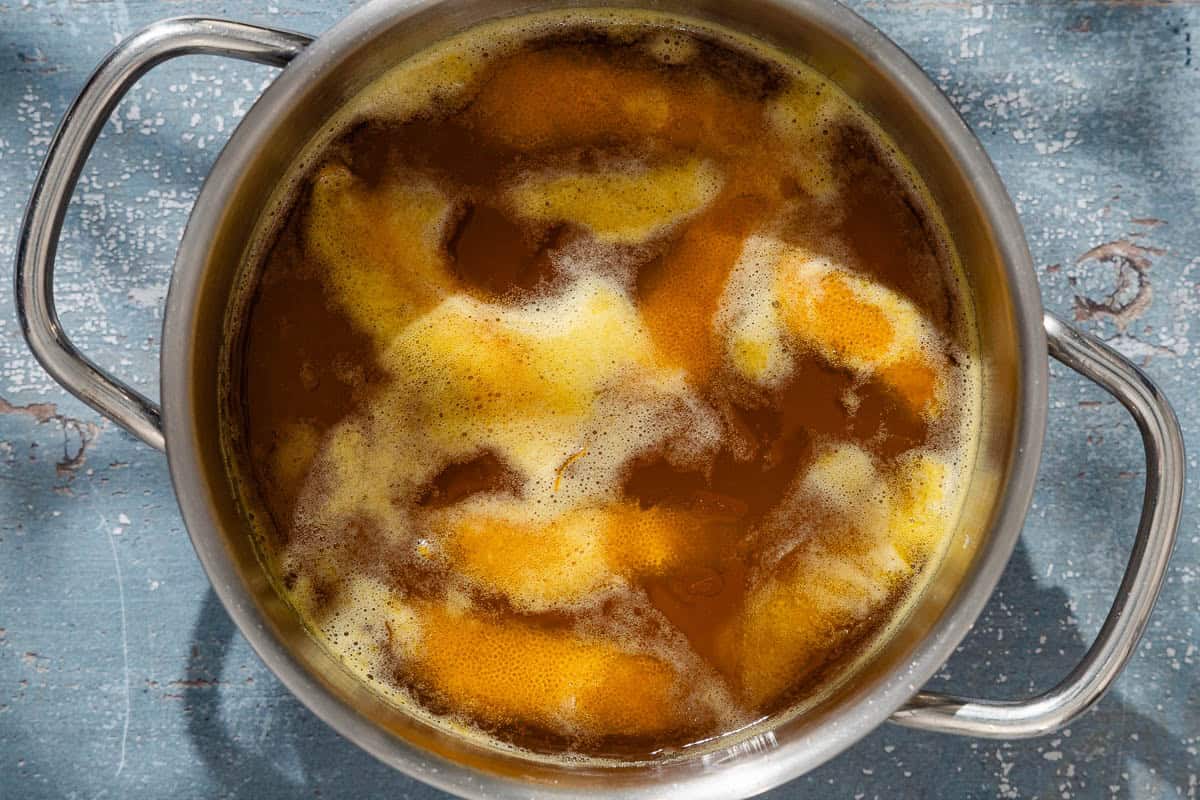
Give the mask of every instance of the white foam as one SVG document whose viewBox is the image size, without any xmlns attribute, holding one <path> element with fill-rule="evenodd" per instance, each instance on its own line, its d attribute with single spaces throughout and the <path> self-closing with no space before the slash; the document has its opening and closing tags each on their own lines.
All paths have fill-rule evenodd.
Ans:
<svg viewBox="0 0 1200 800">
<path fill-rule="evenodd" d="M 384 679 L 396 659 L 410 658 L 419 650 L 421 633 L 419 620 L 412 609 L 397 592 L 375 579 L 360 575 L 349 576 L 340 583 L 338 595 L 322 616 L 314 632 L 331 649 L 336 652 L 349 671 L 361 680 L 382 687 L 393 700 L 408 701 L 407 693 L 400 690 Z M 306 586 L 297 586 L 295 594 L 304 597 Z"/>
<path fill-rule="evenodd" d="M 783 382 L 794 370 L 794 360 L 786 348 L 783 324 L 779 317 L 773 288 L 775 267 L 783 247 L 779 240 L 769 236 L 755 235 L 746 240 L 739 258 L 728 278 L 714 320 L 714 326 L 725 342 L 725 357 L 737 372 L 760 385 L 774 386 Z"/>
</svg>

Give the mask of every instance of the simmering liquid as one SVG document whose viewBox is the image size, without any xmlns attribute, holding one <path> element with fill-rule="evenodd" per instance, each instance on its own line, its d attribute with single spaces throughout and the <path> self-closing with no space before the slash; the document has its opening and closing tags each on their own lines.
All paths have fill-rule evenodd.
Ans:
<svg viewBox="0 0 1200 800">
<path fill-rule="evenodd" d="M 661 16 L 578 12 L 497 22 L 447 41 L 400 64 L 341 110 L 305 159 L 275 225 L 263 225 L 243 313 L 231 325 L 231 394 L 239 436 L 229 455 L 280 592 L 345 667 L 388 698 L 500 742 L 544 754 L 635 759 L 676 752 L 801 703 L 886 633 L 940 557 L 954 526 L 972 456 L 979 391 L 971 305 L 937 211 L 895 147 L 841 91 L 803 65 L 721 31 Z"/>
</svg>

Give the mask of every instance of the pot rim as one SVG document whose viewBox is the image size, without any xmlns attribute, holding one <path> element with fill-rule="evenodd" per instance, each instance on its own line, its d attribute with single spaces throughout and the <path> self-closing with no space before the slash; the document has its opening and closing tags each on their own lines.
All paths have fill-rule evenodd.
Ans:
<svg viewBox="0 0 1200 800">
<path fill-rule="evenodd" d="M 750 756 L 742 769 L 706 770 L 669 785 L 670 790 L 694 798 L 744 796 L 782 784 L 831 759 L 884 722 L 932 677 L 972 626 L 996 586 L 1014 548 L 1032 498 L 1045 429 L 1047 409 L 1047 353 L 1040 294 L 1033 265 L 1016 210 L 983 147 L 942 92 L 905 52 L 863 18 L 834 0 L 760 0 L 851 41 L 863 59 L 890 75 L 949 151 L 977 195 L 981 212 L 992 223 L 1013 305 L 1019 354 L 1019 396 L 1011 469 L 982 552 L 943 614 L 914 650 L 908 665 L 899 665 L 877 684 L 868 702 L 844 706 L 831 714 L 820 735 L 798 738 Z M 482 772 L 433 754 L 387 732 L 345 702 L 305 668 L 266 623 L 216 531 L 220 527 L 203 491 L 204 472 L 196 445 L 196 407 L 190 379 L 194 367 L 191 345 L 209 245 L 216 236 L 227 199 L 245 170 L 269 142 L 276 123 L 312 80 L 375 31 L 438 5 L 441 0 L 372 0 L 323 33 L 279 74 L 245 116 L 215 162 L 198 195 L 179 247 L 165 309 L 161 362 L 161 396 L 167 457 L 174 490 L 192 543 L 217 596 L 261 660 L 302 703 L 344 737 L 394 768 L 443 790 L 470 797 L 528 797 L 531 792 L 562 797 L 591 796 L 576 787 L 536 786 L 509 777 Z M 622 794 L 631 797 L 661 797 L 665 787 L 644 783 Z M 604 0 L 582 5 L 604 7 Z"/>
</svg>

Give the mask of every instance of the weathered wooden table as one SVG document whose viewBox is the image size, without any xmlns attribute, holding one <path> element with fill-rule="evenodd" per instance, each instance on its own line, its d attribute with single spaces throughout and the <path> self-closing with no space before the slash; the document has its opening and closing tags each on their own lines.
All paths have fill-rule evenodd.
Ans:
<svg viewBox="0 0 1200 800">
<path fill-rule="evenodd" d="M 34 363 L 17 331 L 7 279 L 0 295 L 0 769 L 0 797 L 420 797 L 441 796 L 373 761 L 313 717 L 260 665 L 209 589 L 177 515 L 164 460 L 62 392 Z M 1200 37 L 1200 4 L 1147 0 L 975 3 L 965 0 L 856 1 L 852 4 L 914 56 L 959 107 L 996 162 L 1022 213 L 1048 308 L 1072 317 L 1144 365 L 1176 404 L 1192 453 L 1200 453 L 1200 319 Z M 1056 736 L 1021 742 L 972 741 L 884 727 L 833 762 L 771 797 L 1195 797 L 1200 790 L 1200 517 L 1188 508 L 1169 580 L 1139 655 L 1105 700 L 1086 718 Z M 271 70 L 198 57 L 176 61 L 155 71 L 122 103 L 82 176 L 62 250 L 58 288 L 65 324 L 87 352 L 154 396 L 161 309 L 176 243 L 199 184 L 224 140 L 271 76 Z M 1137 520 L 1143 482 L 1141 445 L 1129 418 L 1101 390 L 1053 366 L 1050 427 L 1036 502 L 1002 584 L 975 629 L 935 681 L 937 688 L 995 697 L 1016 697 L 1051 685 L 1074 664 L 1098 629 L 1117 586 Z M 346 10 L 323 2 L 84 0 L 0 2 L 0 261 L 10 270 L 16 229 L 30 184 L 58 119 L 90 70 L 113 43 L 154 18 L 206 13 L 319 33 Z"/>
</svg>

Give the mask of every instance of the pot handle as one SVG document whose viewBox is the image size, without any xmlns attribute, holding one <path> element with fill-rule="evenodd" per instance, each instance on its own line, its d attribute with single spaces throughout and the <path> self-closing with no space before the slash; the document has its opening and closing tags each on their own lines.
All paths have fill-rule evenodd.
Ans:
<svg viewBox="0 0 1200 800">
<path fill-rule="evenodd" d="M 121 42 L 101 62 L 65 114 L 54 137 L 32 191 L 18 240 L 15 273 L 16 309 L 21 329 L 34 355 L 50 375 L 73 394 L 147 444 L 159 450 L 165 450 L 159 406 L 91 361 L 74 346 L 59 322 L 53 294 L 53 274 L 57 246 L 67 207 L 87 156 L 117 103 L 140 77 L 156 65 L 177 56 L 193 54 L 221 55 L 283 67 L 313 40 L 305 35 L 216 19 L 178 18 L 155 22 Z"/>
<path fill-rule="evenodd" d="M 1179 522 L 1185 483 L 1184 445 L 1178 421 L 1164 394 L 1133 363 L 1094 337 L 1080 331 L 1048 313 L 1043 317 L 1050 355 L 1095 382 L 1123 404 L 1135 420 L 1142 436 L 1146 457 L 1146 477 L 1142 513 L 1130 559 L 1112 607 L 1094 643 L 1074 670 L 1054 688 L 1027 700 L 1011 701 L 976 700 L 922 691 L 891 717 L 892 722 L 918 729 L 991 738 L 1023 738 L 1043 735 L 1064 727 L 1100 699 L 1133 656 L 1164 581 Z"/>
</svg>

